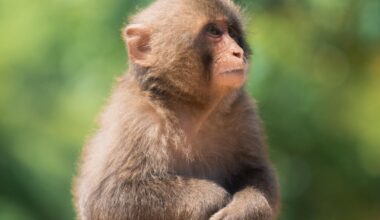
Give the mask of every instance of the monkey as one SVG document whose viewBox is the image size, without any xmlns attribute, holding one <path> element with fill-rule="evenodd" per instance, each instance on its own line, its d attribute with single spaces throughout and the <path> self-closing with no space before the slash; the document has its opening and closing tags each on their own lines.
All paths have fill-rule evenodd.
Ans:
<svg viewBox="0 0 380 220">
<path fill-rule="evenodd" d="M 227 220 L 271 220 L 277 218 L 280 204 L 278 184 L 274 169 L 269 157 L 265 134 L 255 102 L 243 88 L 247 78 L 251 52 L 246 41 L 241 9 L 231 0 L 156 0 L 152 4 L 129 19 L 129 23 L 122 29 L 122 36 L 126 44 L 129 60 L 128 71 L 118 79 L 111 96 L 100 117 L 98 129 L 85 146 L 79 164 L 79 171 L 74 181 L 73 194 L 78 219 L 85 220 Z"/>
</svg>

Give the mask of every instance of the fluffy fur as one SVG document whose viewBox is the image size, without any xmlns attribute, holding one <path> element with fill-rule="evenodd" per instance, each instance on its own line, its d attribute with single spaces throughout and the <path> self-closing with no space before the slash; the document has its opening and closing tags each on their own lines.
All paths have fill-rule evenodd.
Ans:
<svg viewBox="0 0 380 220">
<path fill-rule="evenodd" d="M 222 17 L 227 19 L 243 32 L 240 20 L 239 8 L 230 1 L 218 0 L 158 0 L 154 4 L 131 19 L 131 24 L 143 24 L 152 28 L 152 33 L 149 44 L 155 57 L 154 64 L 149 67 L 142 67 L 131 62 L 128 73 L 119 79 L 111 97 L 100 119 L 98 131 L 86 145 L 81 159 L 79 173 L 76 179 L 74 191 L 78 219 L 87 220 L 135 220 L 230 219 L 246 219 L 267 220 L 275 218 L 279 203 L 276 181 L 267 154 L 267 149 L 260 120 L 256 113 L 255 106 L 243 88 L 229 90 L 220 96 L 210 91 L 212 54 L 198 43 L 202 25 L 210 19 Z M 239 43 L 248 59 L 249 51 L 242 35 Z"/>
</svg>

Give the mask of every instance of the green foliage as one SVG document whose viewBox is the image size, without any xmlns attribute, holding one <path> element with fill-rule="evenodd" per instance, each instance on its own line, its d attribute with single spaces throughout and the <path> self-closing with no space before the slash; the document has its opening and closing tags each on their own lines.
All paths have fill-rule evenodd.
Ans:
<svg viewBox="0 0 380 220">
<path fill-rule="evenodd" d="M 248 89 L 256 98 L 267 129 L 271 156 L 279 173 L 282 191 L 283 205 L 281 220 L 305 219 L 310 220 L 355 220 L 359 219 L 374 220 L 380 219 L 380 15 L 380 2 L 375 0 L 348 1 L 332 0 L 238 0 L 245 8 L 249 41 L 254 51 Z M 129 15 L 151 1 L 114 1 L 66 0 L 10 1 L 0 0 L 0 220 L 74 219 L 74 214 L 71 199 L 70 187 L 77 160 L 86 137 L 95 127 L 95 117 L 108 95 L 115 78 L 126 69 L 126 54 L 120 35 L 120 30 Z"/>
</svg>

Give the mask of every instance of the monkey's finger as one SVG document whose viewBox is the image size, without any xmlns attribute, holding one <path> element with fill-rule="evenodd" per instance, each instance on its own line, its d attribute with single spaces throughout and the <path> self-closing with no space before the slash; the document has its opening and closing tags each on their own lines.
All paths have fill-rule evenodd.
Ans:
<svg viewBox="0 0 380 220">
<path fill-rule="evenodd" d="M 226 218 L 228 214 L 226 213 L 228 213 L 226 209 L 227 208 L 223 208 L 213 215 L 211 217 L 209 220 L 222 220 L 226 219 Z"/>
</svg>

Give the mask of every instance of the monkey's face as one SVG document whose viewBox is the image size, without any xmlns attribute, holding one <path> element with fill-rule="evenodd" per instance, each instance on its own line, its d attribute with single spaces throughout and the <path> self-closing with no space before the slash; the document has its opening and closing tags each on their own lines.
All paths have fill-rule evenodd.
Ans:
<svg viewBox="0 0 380 220">
<path fill-rule="evenodd" d="M 241 46 L 238 44 L 239 40 L 239 32 L 225 20 L 209 22 L 204 28 L 203 33 L 212 55 L 211 75 L 211 79 L 214 86 L 224 88 L 224 87 L 231 88 L 238 88 L 242 86 L 246 80 L 248 64 L 247 63 L 247 56 Z"/>
</svg>

